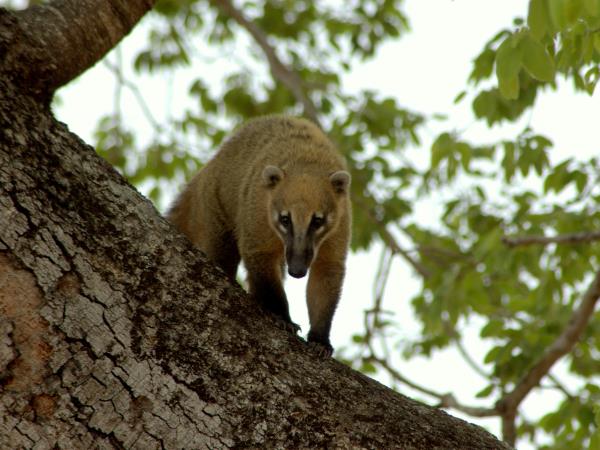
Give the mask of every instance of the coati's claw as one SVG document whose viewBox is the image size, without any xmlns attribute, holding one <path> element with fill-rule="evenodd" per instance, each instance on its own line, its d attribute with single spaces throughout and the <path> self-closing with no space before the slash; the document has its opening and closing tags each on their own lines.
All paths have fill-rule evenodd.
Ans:
<svg viewBox="0 0 600 450">
<path fill-rule="evenodd" d="M 278 327 L 295 335 L 299 333 L 301 331 L 301 327 L 297 324 L 293 322 L 289 321 L 278 316 L 274 315 L 275 322 Z"/>
<path fill-rule="evenodd" d="M 328 358 L 332 356 L 333 352 L 333 348 L 330 344 L 320 343 L 322 342 L 309 341 L 308 344 L 312 351 L 316 353 L 319 357 L 324 358 Z"/>
</svg>

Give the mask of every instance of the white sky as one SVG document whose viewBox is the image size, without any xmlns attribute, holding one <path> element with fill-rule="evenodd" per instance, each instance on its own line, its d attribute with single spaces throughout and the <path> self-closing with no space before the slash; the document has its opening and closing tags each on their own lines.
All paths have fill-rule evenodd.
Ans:
<svg viewBox="0 0 600 450">
<path fill-rule="evenodd" d="M 512 137 L 523 128 L 525 122 L 491 130 L 483 123 L 474 122 L 468 98 L 458 105 L 453 105 L 454 98 L 463 89 L 471 69 L 471 63 L 488 39 L 503 27 L 511 25 L 515 15 L 525 15 L 528 2 L 521 0 L 487 1 L 475 0 L 407 0 L 405 9 L 412 26 L 412 32 L 403 36 L 400 40 L 384 45 L 373 60 L 355 67 L 352 73 L 344 77 L 346 87 L 352 89 L 375 89 L 385 95 L 395 96 L 403 106 L 429 115 L 436 112 L 447 114 L 450 120 L 429 125 L 421 148 L 413 151 L 415 157 L 428 159 L 430 142 L 442 130 L 465 130 L 464 138 L 477 142 L 492 142 L 501 137 Z M 539 97 L 533 114 L 526 117 L 534 130 L 551 138 L 555 144 L 552 157 L 557 160 L 572 155 L 587 155 L 598 154 L 600 106 L 599 95 L 575 94 L 571 87 L 561 81 L 558 92 L 546 92 Z M 56 116 L 86 141 L 92 143 L 92 133 L 99 117 L 112 110 L 114 93 L 113 76 L 101 63 L 60 92 L 60 102 L 56 110 Z M 490 400 L 478 401 L 473 395 L 485 386 L 485 381 L 465 365 L 455 350 L 437 352 L 430 361 L 419 357 L 406 362 L 398 357 L 396 367 L 406 376 L 422 385 L 440 392 L 453 392 L 461 402 L 471 405 L 490 406 Z M 370 252 L 350 256 L 343 296 L 333 324 L 332 341 L 334 347 L 348 345 L 352 334 L 361 330 L 363 325 L 363 309 L 371 307 L 373 282 L 381 247 L 377 244 Z M 397 319 L 405 336 L 415 336 L 420 326 L 412 314 L 409 300 L 419 287 L 419 280 L 402 260 L 395 260 L 383 307 L 397 311 Z M 188 81 L 198 72 L 218 85 L 220 71 L 204 66 L 178 78 L 168 101 L 164 96 L 164 79 L 152 80 L 146 76 L 142 77 L 139 86 L 160 121 L 167 100 L 172 106 L 186 100 Z M 300 323 L 305 334 L 309 329 L 304 299 L 305 280 L 292 280 L 287 282 L 292 318 Z M 559 397 L 546 390 L 543 395 L 530 395 L 523 408 L 528 418 L 538 417 L 549 410 Z M 488 349 L 478 338 L 479 323 L 473 321 L 465 331 L 465 344 L 480 362 Z M 139 27 L 124 43 L 124 62 L 131 50 L 144 44 L 145 35 Z M 151 131 L 140 111 L 134 109 L 124 118 L 143 133 Z M 480 424 L 499 435 L 499 419 L 480 420 L 465 417 L 468 421 Z M 418 213 L 426 223 L 436 219 L 426 207 Z M 429 399 L 406 388 L 403 393 L 416 398 Z M 222 64 L 236 64 L 235 59 Z M 519 448 L 531 448 L 527 443 Z"/>
</svg>

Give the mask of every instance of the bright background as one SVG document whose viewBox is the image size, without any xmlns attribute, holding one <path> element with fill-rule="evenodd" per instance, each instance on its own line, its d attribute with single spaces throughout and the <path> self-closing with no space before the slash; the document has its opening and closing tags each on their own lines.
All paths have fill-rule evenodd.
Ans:
<svg viewBox="0 0 600 450">
<path fill-rule="evenodd" d="M 405 10 L 413 30 L 397 41 L 384 44 L 372 60 L 355 66 L 352 72 L 344 77 L 344 85 L 350 90 L 370 89 L 397 98 L 401 105 L 426 114 L 440 113 L 448 117 L 446 121 L 429 122 L 420 147 L 411 149 L 407 153 L 416 163 L 427 164 L 431 142 L 440 131 L 459 130 L 465 139 L 474 143 L 492 142 L 504 137 L 512 138 L 528 124 L 538 133 L 549 137 L 554 142 L 553 161 L 566 157 L 599 154 L 600 97 L 598 91 L 592 97 L 577 92 L 560 80 L 556 91 L 547 91 L 538 96 L 534 110 L 516 123 L 490 130 L 483 122 L 474 120 L 468 97 L 456 106 L 452 101 L 464 87 L 472 68 L 471 63 L 488 39 L 503 27 L 509 26 L 515 16 L 526 17 L 527 2 L 519 0 L 490 1 L 471 0 L 407 0 Z M 59 92 L 59 101 L 55 107 L 56 116 L 87 142 L 94 142 L 93 131 L 100 117 L 114 109 L 115 77 L 102 62 L 98 64 Z M 403 375 L 419 384 L 441 392 L 452 392 L 461 403 L 476 406 L 491 406 L 488 400 L 475 399 L 473 395 L 487 384 L 466 364 L 455 349 L 435 352 L 431 359 L 415 357 L 408 362 L 399 357 L 393 363 Z M 379 243 L 368 251 L 350 255 L 344 291 L 333 325 L 332 342 L 336 349 L 350 345 L 352 335 L 363 327 L 363 310 L 372 306 L 372 287 L 381 250 Z M 188 104 L 187 87 L 194 74 L 201 73 L 207 82 L 219 89 L 220 75 L 227 64 L 239 64 L 236 54 L 227 63 L 207 58 L 205 64 L 175 76 L 150 77 L 146 75 L 136 76 L 136 82 L 157 121 L 169 111 Z M 395 311 L 402 333 L 409 337 L 418 334 L 418 322 L 413 316 L 409 300 L 419 289 L 420 280 L 403 260 L 396 258 L 393 264 L 383 307 Z M 304 298 L 305 280 L 288 279 L 286 287 L 289 294 L 292 318 L 307 332 L 309 328 Z M 142 25 L 126 38 L 118 52 L 113 51 L 108 58 L 112 62 L 121 57 L 125 64 L 125 77 L 131 76 L 130 56 L 145 44 L 146 28 Z M 524 416 L 530 418 L 542 416 L 559 397 L 550 391 L 534 391 L 523 404 Z M 473 357 L 480 362 L 488 349 L 478 337 L 478 326 L 465 325 L 464 341 Z M 142 135 L 152 131 L 141 110 L 133 108 L 124 118 L 125 123 Z M 423 224 L 434 227 L 437 219 L 436 204 L 432 202 L 418 206 L 417 214 Z M 475 419 L 450 410 L 455 415 L 484 426 L 497 435 L 501 434 L 499 418 Z M 432 400 L 407 388 L 401 392 L 418 399 Z M 561 363 L 551 371 L 562 376 Z M 123 94 L 122 103 L 135 101 Z M 383 376 L 377 378 L 384 383 L 389 381 Z M 524 443 L 520 448 L 532 448 Z"/>
</svg>

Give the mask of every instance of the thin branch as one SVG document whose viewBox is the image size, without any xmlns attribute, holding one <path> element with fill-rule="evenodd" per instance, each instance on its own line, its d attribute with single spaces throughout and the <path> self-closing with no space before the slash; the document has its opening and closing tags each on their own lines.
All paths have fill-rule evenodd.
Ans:
<svg viewBox="0 0 600 450">
<path fill-rule="evenodd" d="M 583 333 L 594 311 L 600 295 L 600 271 L 598 271 L 583 297 L 579 306 L 574 312 L 567 326 L 563 331 L 544 353 L 541 358 L 520 381 L 512 391 L 507 394 L 497 402 L 497 408 L 501 411 L 507 414 L 515 411 L 521 402 L 549 371 L 556 361 L 571 351 Z"/>
<path fill-rule="evenodd" d="M 408 252 L 401 247 L 393 236 L 383 224 L 371 214 L 371 218 L 373 219 L 379 230 L 381 236 L 384 241 L 388 246 L 394 254 L 399 254 L 412 265 L 415 270 L 424 278 L 428 278 L 430 276 L 430 272 L 419 262 L 415 259 L 410 256 Z"/>
<path fill-rule="evenodd" d="M 490 379 L 490 375 L 485 372 L 475 361 L 470 355 L 465 348 L 462 342 L 461 336 L 451 324 L 448 320 L 443 320 L 442 323 L 445 332 L 451 337 L 453 341 L 456 345 L 459 352 L 465 361 L 471 368 L 474 371 L 488 381 Z"/>
<path fill-rule="evenodd" d="M 389 365 L 387 361 L 372 355 L 369 359 L 379 365 L 391 375 L 395 380 L 404 384 L 417 391 L 438 399 L 441 402 L 436 406 L 444 408 L 452 408 L 474 417 L 488 417 L 497 416 L 498 412 L 495 408 L 475 407 L 464 405 L 457 401 L 453 394 L 449 393 L 445 394 L 441 394 L 437 392 L 419 385 L 413 382 L 401 374 L 395 369 Z"/>
<path fill-rule="evenodd" d="M 144 98 L 138 87 L 132 82 L 126 79 L 123 75 L 119 67 L 112 64 L 105 59 L 104 64 L 109 70 L 111 70 L 117 79 L 118 84 L 127 88 L 131 91 L 146 118 L 157 132 L 163 131 L 163 128 L 154 116 L 150 108 L 144 99 Z"/>
<path fill-rule="evenodd" d="M 378 316 L 381 311 L 381 305 L 391 266 L 391 257 L 387 256 L 389 249 L 384 247 L 382 251 L 381 257 L 379 262 L 374 285 L 374 293 L 373 293 L 375 301 L 372 309 L 366 310 L 364 312 L 365 341 L 371 354 L 375 354 L 372 345 L 373 328 L 371 324 L 376 322 Z M 370 320 L 371 315 L 374 319 Z"/>
<path fill-rule="evenodd" d="M 305 115 L 315 123 L 320 126 L 319 116 L 316 107 L 310 98 L 306 95 L 302 86 L 302 80 L 297 73 L 289 69 L 281 60 L 278 56 L 274 48 L 268 41 L 267 36 L 261 28 L 244 16 L 242 12 L 235 8 L 230 0 L 213 0 L 213 3 L 217 5 L 224 13 L 245 29 L 253 38 L 262 50 L 268 61 L 272 75 L 291 91 L 297 101 L 303 105 Z"/>
<path fill-rule="evenodd" d="M 567 234 L 548 237 L 546 236 L 506 236 L 502 238 L 502 242 L 506 245 L 510 247 L 534 245 L 535 244 L 547 245 L 552 243 L 563 244 L 574 244 L 585 243 L 600 240 L 600 231 L 592 231 L 590 232 L 586 232 Z"/>
<path fill-rule="evenodd" d="M 464 346 L 460 337 L 456 336 L 454 340 L 455 343 L 459 352 L 465 361 L 471 368 L 471 369 L 482 377 L 488 380 L 490 379 L 490 375 L 485 372 L 475 361 L 466 350 Z"/>
<path fill-rule="evenodd" d="M 548 378 L 555 384 L 552 387 L 557 389 L 561 391 L 567 398 L 571 399 L 575 398 L 575 396 L 569 392 L 566 388 L 554 375 L 549 373 Z"/>
<path fill-rule="evenodd" d="M 393 254 L 399 254 L 408 262 L 412 265 L 415 270 L 424 278 L 427 278 L 431 275 L 427 268 L 418 261 L 411 257 L 408 251 L 402 248 L 398 243 L 394 237 L 388 230 L 384 224 L 379 220 L 371 209 L 359 198 L 353 198 L 353 205 L 362 209 L 372 221 L 384 242 Z"/>
</svg>

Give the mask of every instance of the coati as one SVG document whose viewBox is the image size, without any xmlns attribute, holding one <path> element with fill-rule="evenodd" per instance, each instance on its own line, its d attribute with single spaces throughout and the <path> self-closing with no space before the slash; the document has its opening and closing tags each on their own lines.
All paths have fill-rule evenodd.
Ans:
<svg viewBox="0 0 600 450">
<path fill-rule="evenodd" d="M 307 340 L 323 355 L 330 356 L 333 350 L 329 340 L 332 319 L 340 296 L 350 235 L 351 211 L 349 196 L 350 177 L 344 160 L 324 133 L 313 123 L 303 119 L 283 116 L 265 116 L 246 123 L 224 142 L 218 152 L 190 182 L 176 200 L 166 217 L 213 261 L 234 279 L 241 258 L 247 270 L 250 295 L 267 310 L 279 317 L 288 329 L 298 332 L 299 327 L 291 321 L 286 295 L 282 285 L 285 265 L 290 276 L 301 278 L 310 270 L 307 288 L 307 301 L 310 324 Z"/>
</svg>

